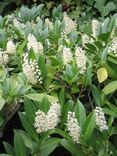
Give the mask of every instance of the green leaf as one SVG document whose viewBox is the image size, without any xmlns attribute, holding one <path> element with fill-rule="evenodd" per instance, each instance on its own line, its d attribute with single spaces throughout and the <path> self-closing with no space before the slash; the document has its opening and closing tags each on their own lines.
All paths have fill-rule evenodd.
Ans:
<svg viewBox="0 0 117 156">
<path fill-rule="evenodd" d="M 91 79 L 92 81 L 91 77 L 92 79 L 92 62 L 89 62 L 89 64 L 86 70 L 86 75 L 85 82 L 85 86 L 89 86 L 87 85 L 91 84 Z"/>
<path fill-rule="evenodd" d="M 98 106 L 102 105 L 101 104 L 101 93 L 99 89 L 94 85 L 92 83 L 91 87 L 91 91 L 95 101 Z"/>
<path fill-rule="evenodd" d="M 59 101 L 61 105 L 62 106 L 63 106 L 65 101 L 65 88 L 62 88 L 59 94 Z"/>
<path fill-rule="evenodd" d="M 72 142 L 65 139 L 62 139 L 61 141 L 61 145 L 71 153 L 72 155 L 77 156 L 85 156 L 85 154 L 80 150 L 82 149 L 78 148 L 79 147 Z"/>
<path fill-rule="evenodd" d="M 39 56 L 38 62 L 40 70 L 41 70 L 42 77 L 44 80 L 47 74 L 47 71 L 45 63 L 45 57 L 43 53 L 42 52 Z"/>
<path fill-rule="evenodd" d="M 83 128 L 83 135 L 84 141 L 90 140 L 89 139 L 91 136 L 93 132 L 95 125 L 95 112 L 93 112 L 89 114 L 85 121 Z"/>
<path fill-rule="evenodd" d="M 27 116 L 22 113 L 19 113 L 20 119 L 22 124 L 24 128 L 33 139 L 38 142 L 38 135 L 35 130 L 33 126 L 34 125 L 31 125 L 26 117 Z"/>
<path fill-rule="evenodd" d="M 51 151 L 55 151 L 54 150 L 59 144 L 61 140 L 62 139 L 55 138 L 51 138 L 47 140 L 41 145 L 40 150 L 39 156 L 47 156 L 51 154 L 53 152 Z"/>
<path fill-rule="evenodd" d="M 45 96 L 41 102 L 39 106 L 39 107 L 43 112 L 47 113 L 49 109 L 50 105 L 49 104 L 48 98 Z"/>
<path fill-rule="evenodd" d="M 62 120 L 60 124 L 62 124 L 60 126 L 61 128 L 65 125 L 67 117 L 68 110 L 69 111 L 73 111 L 74 102 L 71 100 L 68 101 L 68 102 L 63 105 L 62 110 L 62 115 L 61 116 Z"/>
<path fill-rule="evenodd" d="M 14 142 L 14 144 L 16 156 L 26 156 L 26 150 L 25 145 L 22 139 L 17 131 L 15 131 Z"/>
<path fill-rule="evenodd" d="M 114 2 L 111 2 L 107 3 L 107 4 L 104 8 L 103 12 L 103 16 L 106 16 L 107 15 L 112 11 L 116 10 L 116 6 L 115 6 Z"/>
<path fill-rule="evenodd" d="M 30 123 L 31 124 L 33 125 L 34 123 L 35 113 L 37 110 L 37 109 L 33 102 L 29 99 L 25 97 L 24 100 L 24 106 L 26 114 L 26 116 L 28 120 Z"/>
<path fill-rule="evenodd" d="M 116 89 L 117 91 L 117 81 L 113 81 L 111 82 L 104 87 L 102 91 L 106 94 L 106 95 L 111 93 L 115 91 Z"/>
<path fill-rule="evenodd" d="M 54 102 L 58 101 L 58 98 L 53 96 L 48 95 L 45 93 L 41 94 L 30 94 L 24 95 L 27 97 L 32 100 L 40 102 L 42 101 L 44 97 L 47 97 L 49 102 L 51 103 Z"/>
<path fill-rule="evenodd" d="M 10 143 L 4 142 L 3 142 L 5 150 L 9 155 L 15 156 L 15 152 L 12 146 L 13 145 L 8 144 Z"/>
<path fill-rule="evenodd" d="M 28 147 L 32 152 L 33 148 L 33 141 L 29 135 L 25 132 L 21 130 L 19 130 L 17 131 L 20 136 L 22 139 L 26 147 Z"/>
<path fill-rule="evenodd" d="M 85 119 L 86 119 L 86 112 L 84 107 L 82 103 L 81 103 L 78 99 L 74 109 L 76 116 L 76 117 L 78 120 L 81 127 L 83 127 Z"/>
</svg>

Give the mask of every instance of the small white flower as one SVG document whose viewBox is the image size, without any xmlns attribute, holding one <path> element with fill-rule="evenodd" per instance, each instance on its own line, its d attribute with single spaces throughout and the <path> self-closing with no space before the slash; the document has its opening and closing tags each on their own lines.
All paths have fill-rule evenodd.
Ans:
<svg viewBox="0 0 117 156">
<path fill-rule="evenodd" d="M 45 20 L 45 24 L 51 31 L 53 28 L 53 24 L 47 17 Z"/>
<path fill-rule="evenodd" d="M 61 107 L 59 103 L 55 102 L 53 103 L 52 103 L 48 112 L 46 116 L 46 120 L 47 130 L 52 129 L 54 129 L 58 124 L 60 120 L 61 111 Z"/>
<path fill-rule="evenodd" d="M 0 64 L 4 64 L 5 65 L 9 62 L 9 58 L 8 54 L 7 54 L 4 52 L 0 50 Z"/>
<path fill-rule="evenodd" d="M 64 47 L 63 50 L 63 61 L 64 65 L 65 65 L 71 62 L 72 60 L 72 54 L 70 49 L 66 47 Z"/>
<path fill-rule="evenodd" d="M 52 102 L 49 110 L 46 115 L 43 111 L 39 110 L 36 112 L 35 123 L 34 121 L 34 126 L 36 129 L 37 133 L 40 133 L 45 132 L 49 130 L 54 129 L 58 124 L 60 120 L 61 111 L 61 107 L 59 103 L 55 102 L 53 104 Z"/>
<path fill-rule="evenodd" d="M 11 40 L 10 39 L 7 43 L 6 48 L 6 52 L 10 54 L 12 54 L 16 53 L 16 48 L 14 42 Z"/>
<path fill-rule="evenodd" d="M 86 70 L 86 58 L 85 53 L 83 49 L 79 47 L 78 46 L 75 52 L 76 63 L 78 68 L 80 71 L 79 70 L 80 74 L 84 74 Z"/>
<path fill-rule="evenodd" d="M 35 122 L 34 121 L 34 126 L 36 129 L 37 134 L 38 133 L 42 133 L 46 131 L 46 127 L 45 129 L 46 125 L 46 124 L 45 120 L 46 116 L 44 112 L 40 110 L 39 109 L 36 113 Z"/>
<path fill-rule="evenodd" d="M 73 112 L 68 112 L 67 119 L 67 124 L 66 122 L 67 129 L 69 133 L 69 134 L 72 138 L 74 142 L 79 143 L 80 143 L 80 139 L 81 129 L 77 120 L 75 116 L 75 113 Z"/>
<path fill-rule="evenodd" d="M 109 53 L 112 52 L 116 55 L 114 56 L 117 56 L 117 37 L 115 36 L 112 40 L 112 42 L 110 46 L 108 47 L 108 51 Z"/>
<path fill-rule="evenodd" d="M 96 118 L 96 125 L 99 127 L 100 131 L 107 130 L 108 130 L 108 128 L 105 118 L 104 114 L 101 107 L 97 107 L 95 108 Z"/>
<path fill-rule="evenodd" d="M 19 22 L 17 18 L 14 18 L 13 21 L 14 26 L 18 29 L 22 27 L 23 29 L 25 26 L 23 23 Z"/>
<path fill-rule="evenodd" d="M 29 51 L 31 48 L 33 49 L 35 54 L 39 54 L 39 53 L 43 52 L 43 47 L 41 42 L 37 42 L 36 38 L 31 34 L 29 34 L 28 39 L 27 47 Z"/>
<path fill-rule="evenodd" d="M 82 37 L 82 44 L 84 48 L 86 46 L 84 45 L 90 42 L 90 39 L 88 35 L 87 34 L 83 34 Z"/>
<path fill-rule="evenodd" d="M 95 39 L 97 36 L 97 34 L 99 22 L 99 21 L 95 19 L 93 20 L 92 21 L 92 35 Z"/>
<path fill-rule="evenodd" d="M 36 60 L 31 61 L 33 60 L 28 60 L 28 54 L 26 54 L 28 53 L 24 54 L 23 58 L 23 62 L 24 62 L 22 66 L 23 73 L 24 73 L 26 77 L 28 82 L 34 84 L 38 83 L 38 81 L 41 85 L 42 83 L 42 81 L 41 72 L 37 64 Z"/>
<path fill-rule="evenodd" d="M 78 30 L 75 28 L 77 28 L 77 24 L 76 21 L 74 21 L 68 16 L 66 12 L 64 12 L 63 19 L 65 24 L 65 28 L 64 31 L 68 34 L 73 31 L 74 31 Z"/>
</svg>

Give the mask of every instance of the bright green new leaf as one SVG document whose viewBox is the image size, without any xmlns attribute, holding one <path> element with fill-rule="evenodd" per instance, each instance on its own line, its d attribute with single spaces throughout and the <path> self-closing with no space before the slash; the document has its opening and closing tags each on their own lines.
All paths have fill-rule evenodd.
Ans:
<svg viewBox="0 0 117 156">
<path fill-rule="evenodd" d="M 52 103 L 50 102 L 54 102 L 58 101 L 58 98 L 53 96 L 48 95 L 45 93 L 41 94 L 28 94 L 25 96 L 32 100 L 40 102 L 42 101 L 44 97 L 47 97 L 49 102 Z"/>
<path fill-rule="evenodd" d="M 115 91 L 116 89 L 117 91 L 117 81 L 112 81 L 112 82 L 108 84 L 104 87 L 102 91 L 106 94 L 106 95 L 111 93 Z"/>
<path fill-rule="evenodd" d="M 97 75 L 99 83 L 101 83 L 107 79 L 108 78 L 108 74 L 106 69 L 104 68 L 100 68 L 99 70 L 98 68 Z"/>
</svg>

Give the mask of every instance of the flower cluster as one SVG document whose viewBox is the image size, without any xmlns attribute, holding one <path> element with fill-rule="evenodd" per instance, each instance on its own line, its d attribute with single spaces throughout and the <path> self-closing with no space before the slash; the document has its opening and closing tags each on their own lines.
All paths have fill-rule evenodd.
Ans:
<svg viewBox="0 0 117 156">
<path fill-rule="evenodd" d="M 58 124 L 60 120 L 61 110 L 60 104 L 59 104 L 56 102 L 52 103 L 51 102 L 51 106 L 46 116 L 46 118 L 47 130 L 52 129 L 54 129 Z"/>
<path fill-rule="evenodd" d="M 64 31 L 68 34 L 73 31 L 76 31 L 77 30 L 77 26 L 76 21 L 74 21 L 68 16 L 66 12 L 64 12 L 64 14 L 63 19 L 65 24 L 65 28 Z"/>
<path fill-rule="evenodd" d="M 46 131 L 45 125 L 46 126 L 45 120 L 46 116 L 44 112 L 40 110 L 38 110 L 35 115 L 36 115 L 35 120 L 34 126 L 37 132 L 38 133 L 42 133 Z"/>
<path fill-rule="evenodd" d="M 36 113 L 35 121 L 34 126 L 36 129 L 37 133 L 42 133 L 48 131 L 46 130 L 54 129 L 58 124 L 60 120 L 61 110 L 60 104 L 56 102 L 53 103 L 52 102 L 49 110 L 46 115 L 43 111 L 38 110 Z"/>
<path fill-rule="evenodd" d="M 28 39 L 27 47 L 29 51 L 31 48 L 33 49 L 35 54 L 39 54 L 39 53 L 43 52 L 43 46 L 41 42 L 37 42 L 36 38 L 31 34 L 29 34 Z"/>
<path fill-rule="evenodd" d="M 90 42 L 90 39 L 88 35 L 86 34 L 82 34 L 82 46 L 85 47 L 85 43 L 86 44 Z"/>
<path fill-rule="evenodd" d="M 66 47 L 64 47 L 63 50 L 63 62 L 65 66 L 66 64 L 71 62 L 72 60 L 72 54 L 70 49 Z"/>
<path fill-rule="evenodd" d="M 99 127 L 100 131 L 107 130 L 108 130 L 108 128 L 105 118 L 104 114 L 101 107 L 97 107 L 95 108 L 96 118 L 96 125 Z"/>
<path fill-rule="evenodd" d="M 80 74 L 84 74 L 84 73 L 86 69 L 86 58 L 84 50 L 80 47 L 77 47 L 76 51 L 75 52 L 76 63 L 78 68 L 80 71 L 79 70 Z"/>
<path fill-rule="evenodd" d="M 5 65 L 9 62 L 9 58 L 8 54 L 7 54 L 1 50 L 0 51 L 0 64 L 4 64 Z"/>
<path fill-rule="evenodd" d="M 47 17 L 45 20 L 45 24 L 51 31 L 53 28 L 53 24 Z"/>
<path fill-rule="evenodd" d="M 37 64 L 36 60 L 30 60 L 32 59 L 28 60 L 28 55 L 26 52 L 23 56 L 23 62 L 24 62 L 22 66 L 23 72 L 24 73 L 26 77 L 28 82 L 34 84 L 38 83 L 38 81 L 41 85 L 42 83 L 42 81 L 41 72 Z"/>
<path fill-rule="evenodd" d="M 67 122 L 66 127 L 67 125 L 67 129 L 69 132 L 69 134 L 72 138 L 74 142 L 79 143 L 80 141 L 80 139 L 81 129 L 77 120 L 75 116 L 75 113 L 73 112 L 68 112 L 67 118 Z"/>
<path fill-rule="evenodd" d="M 8 54 L 12 54 L 16 53 L 16 48 L 14 42 L 11 40 L 10 39 L 7 43 L 6 47 L 6 51 Z"/>
<path fill-rule="evenodd" d="M 108 51 L 109 53 L 112 52 L 116 55 L 114 56 L 117 56 L 117 37 L 114 37 L 112 40 L 112 42 L 110 46 L 108 47 Z"/>
<path fill-rule="evenodd" d="M 25 28 L 25 25 L 24 24 L 19 22 L 16 17 L 15 19 L 14 17 L 13 22 L 13 24 L 18 30 L 20 27 Z"/>
<path fill-rule="evenodd" d="M 94 19 L 93 21 L 92 19 L 92 35 L 95 39 L 97 36 L 98 27 L 99 23 L 98 20 Z"/>
</svg>

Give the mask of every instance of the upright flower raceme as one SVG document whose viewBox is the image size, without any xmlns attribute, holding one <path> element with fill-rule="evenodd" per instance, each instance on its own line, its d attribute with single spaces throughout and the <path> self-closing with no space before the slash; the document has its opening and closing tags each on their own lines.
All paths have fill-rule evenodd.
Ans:
<svg viewBox="0 0 117 156">
<path fill-rule="evenodd" d="M 24 28 L 26 26 L 24 24 L 19 22 L 17 18 L 14 18 L 13 21 L 14 26 L 18 29 L 21 27 Z"/>
<path fill-rule="evenodd" d="M 36 115 L 35 120 L 34 126 L 36 130 L 37 133 L 42 133 L 46 131 L 46 121 L 45 123 L 46 116 L 44 112 L 40 110 L 38 110 L 35 115 Z"/>
<path fill-rule="evenodd" d="M 1 49 L 0 52 L 0 64 L 4 64 L 5 65 L 9 62 L 9 58 L 8 54 L 5 53 L 5 50 L 4 53 Z"/>
<path fill-rule="evenodd" d="M 42 81 L 41 72 L 36 61 L 37 60 L 29 60 L 28 58 L 28 54 L 27 53 L 23 55 L 23 66 L 22 64 L 23 73 L 24 73 L 26 77 L 28 82 L 34 84 L 38 83 L 38 81 L 41 85 L 42 83 Z"/>
<path fill-rule="evenodd" d="M 84 48 L 86 46 L 84 45 L 90 42 L 90 39 L 88 35 L 87 34 L 83 34 L 82 37 L 82 44 Z"/>
<path fill-rule="evenodd" d="M 46 116 L 46 118 L 47 130 L 52 129 L 54 129 L 58 124 L 60 120 L 61 111 L 61 107 L 59 103 L 55 102 L 53 104 L 52 102 L 49 110 Z"/>
<path fill-rule="evenodd" d="M 75 52 L 76 63 L 79 70 L 80 74 L 84 74 L 86 69 L 86 59 L 85 52 L 81 47 L 77 47 L 77 48 Z"/>
<path fill-rule="evenodd" d="M 16 53 L 16 48 L 14 42 L 11 40 L 9 40 L 6 45 L 6 52 L 10 54 L 12 54 Z"/>
<path fill-rule="evenodd" d="M 35 54 L 39 54 L 39 53 L 43 52 L 43 46 L 41 42 L 37 42 L 36 38 L 31 34 L 29 34 L 28 39 L 27 47 L 29 51 L 31 48 L 33 49 Z"/>
<path fill-rule="evenodd" d="M 53 28 L 53 24 L 47 17 L 45 20 L 45 25 L 48 26 L 48 27 L 51 31 Z"/>
<path fill-rule="evenodd" d="M 64 65 L 65 65 L 71 62 L 72 60 L 72 54 L 70 49 L 66 47 L 64 47 L 63 50 L 63 61 Z"/>
<path fill-rule="evenodd" d="M 77 26 L 76 21 L 74 21 L 68 16 L 66 12 L 64 12 L 63 19 L 65 24 L 65 28 L 64 31 L 68 34 L 73 31 L 76 31 L 77 29 L 76 30 Z"/>
<path fill-rule="evenodd" d="M 67 124 L 66 122 L 67 129 L 69 133 L 69 134 L 72 138 L 74 142 L 79 143 L 80 143 L 80 139 L 81 129 L 77 120 L 75 116 L 75 113 L 73 112 L 68 112 L 67 119 Z"/>
<path fill-rule="evenodd" d="M 99 21 L 95 19 L 93 19 L 92 22 L 92 35 L 95 39 L 97 37 L 97 33 L 98 29 Z"/>
<path fill-rule="evenodd" d="M 52 102 L 49 110 L 46 115 L 43 111 L 39 110 L 36 112 L 36 114 L 34 126 L 36 129 L 37 133 L 42 133 L 47 131 L 51 129 L 54 129 L 58 124 L 60 120 L 61 111 L 61 107 L 59 103 L 55 102 L 53 104 Z"/>
<path fill-rule="evenodd" d="M 112 40 L 112 42 L 108 49 L 109 54 L 111 52 L 112 52 L 116 55 L 114 56 L 117 56 L 117 37 L 114 37 Z"/>
<path fill-rule="evenodd" d="M 96 118 L 96 125 L 99 127 L 100 131 L 107 130 L 108 130 L 108 128 L 105 118 L 104 114 L 101 107 L 97 107 L 95 108 Z"/>
</svg>

